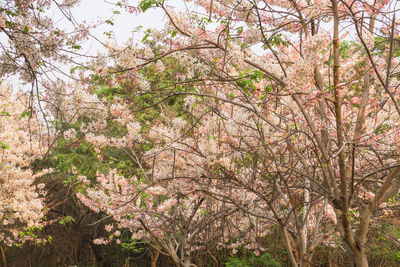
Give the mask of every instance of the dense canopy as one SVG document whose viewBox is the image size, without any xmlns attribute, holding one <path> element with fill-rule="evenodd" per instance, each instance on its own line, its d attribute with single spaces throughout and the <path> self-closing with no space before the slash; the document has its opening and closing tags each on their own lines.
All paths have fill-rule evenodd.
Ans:
<svg viewBox="0 0 400 267">
<path fill-rule="evenodd" d="M 0 69 L 3 79 L 0 91 L 0 148 L 1 152 L 0 237 L 3 264 L 28 264 L 12 259 L 21 253 L 29 254 L 34 266 L 133 266 L 138 263 L 156 266 L 332 266 L 395 266 L 400 264 L 400 212 L 399 208 L 400 172 L 400 14 L 397 1 L 381 0 L 215 0 L 187 1 L 142 0 L 108 1 L 112 18 L 102 17 L 96 22 L 80 22 L 73 15 L 85 1 L 16 0 L 0 2 Z M 163 14 L 162 25 L 148 28 L 117 24 L 119 16 L 130 14 L 132 20 L 151 14 L 154 9 Z M 132 37 L 121 43 L 111 40 L 117 27 L 135 31 Z M 110 29 L 100 36 L 94 33 L 96 28 L 106 25 Z M 86 51 L 89 42 L 99 48 L 96 53 Z"/>
</svg>

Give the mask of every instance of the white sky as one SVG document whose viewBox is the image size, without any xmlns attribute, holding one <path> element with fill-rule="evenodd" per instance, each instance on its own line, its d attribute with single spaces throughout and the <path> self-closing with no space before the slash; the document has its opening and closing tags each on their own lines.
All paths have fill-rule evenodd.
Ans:
<svg viewBox="0 0 400 267">
<path fill-rule="evenodd" d="M 99 39 L 103 41 L 107 40 L 107 36 L 103 32 L 110 31 L 114 33 L 113 38 L 108 40 L 117 44 L 120 44 L 126 41 L 131 37 L 139 41 L 144 36 L 141 34 L 132 32 L 139 26 L 143 26 L 142 30 L 146 30 L 148 28 L 161 28 L 163 25 L 165 20 L 163 12 L 159 9 L 149 9 L 144 13 L 138 14 L 126 12 L 123 8 L 113 5 L 112 2 L 119 2 L 115 0 L 106 1 L 104 0 L 81 0 L 80 4 L 72 10 L 72 12 L 76 20 L 80 22 L 86 21 L 88 23 L 95 23 L 99 21 L 102 21 L 113 16 L 114 26 L 106 24 L 92 30 L 91 33 Z M 97 49 L 98 51 L 102 47 L 91 40 L 85 44 L 85 49 L 90 49 L 89 54 L 96 54 Z M 120 12 L 120 14 L 113 14 L 114 9 Z M 137 3 L 139 1 L 131 1 Z"/>
<path fill-rule="evenodd" d="M 149 28 L 162 28 L 166 20 L 165 15 L 160 9 L 150 9 L 143 13 L 136 14 L 127 12 L 124 8 L 119 7 L 114 4 L 120 0 L 81 0 L 79 4 L 72 9 L 71 12 L 76 22 L 81 23 L 85 22 L 92 25 L 113 18 L 114 26 L 104 23 L 95 29 L 90 29 L 90 33 L 102 42 L 112 42 L 121 45 L 132 37 L 140 43 L 144 33 L 133 32 L 139 26 L 143 26 L 142 32 Z M 58 8 L 53 6 L 46 15 L 52 18 L 60 29 L 66 29 L 67 32 L 73 30 L 71 24 L 61 13 Z M 89 36 L 89 40 L 82 45 L 84 49 L 78 52 L 85 55 L 95 56 L 100 52 L 105 52 L 105 48 L 95 40 Z M 24 87 L 23 83 L 17 76 L 13 75 L 7 78 L 7 81 L 17 87 Z M 184 9 L 183 2 L 178 0 L 173 0 L 169 3 L 178 7 L 178 9 Z M 0 42 L 8 43 L 8 41 L 6 37 L 0 34 Z M 113 32 L 113 36 L 110 40 L 103 32 Z M 60 66 L 64 71 L 68 73 L 71 66 Z M 138 5 L 141 0 L 130 0 L 131 3 Z M 113 14 L 113 11 L 119 11 L 121 14 Z"/>
</svg>

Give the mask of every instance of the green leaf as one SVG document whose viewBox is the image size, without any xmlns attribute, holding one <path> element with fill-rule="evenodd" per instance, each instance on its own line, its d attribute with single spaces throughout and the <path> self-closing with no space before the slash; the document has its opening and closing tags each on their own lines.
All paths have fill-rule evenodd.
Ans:
<svg viewBox="0 0 400 267">
<path fill-rule="evenodd" d="M 25 117 L 32 118 L 32 112 L 29 108 L 28 110 L 26 110 L 23 112 L 21 114 L 19 118 L 20 119 L 24 118 Z"/>
<path fill-rule="evenodd" d="M 72 68 L 71 68 L 70 72 L 72 75 L 75 71 L 76 70 L 81 66 L 76 66 Z"/>
<path fill-rule="evenodd" d="M 10 146 L 1 141 L 0 142 L 0 148 L 3 149 L 9 149 L 10 147 Z"/>
<path fill-rule="evenodd" d="M 154 5 L 157 4 L 157 1 L 153 0 L 143 0 L 139 5 L 140 9 L 144 12 L 146 11 Z"/>
<path fill-rule="evenodd" d="M 82 49 L 82 46 L 78 45 L 72 45 L 71 48 L 78 50 Z"/>
<path fill-rule="evenodd" d="M 171 32 L 171 36 L 172 38 L 176 36 L 177 32 L 178 31 L 174 30 Z"/>
<path fill-rule="evenodd" d="M 113 26 L 114 26 L 114 22 L 110 20 L 106 20 L 105 22 L 110 25 Z"/>
<path fill-rule="evenodd" d="M 18 15 L 18 12 L 15 12 L 15 13 L 9 10 L 5 10 L 6 14 L 10 16 L 14 17 Z"/>
<path fill-rule="evenodd" d="M 74 222 L 76 220 L 71 216 L 67 215 L 67 216 L 60 220 L 58 223 L 62 225 L 66 225 L 65 224 Z"/>
<path fill-rule="evenodd" d="M 146 41 L 149 36 L 148 32 L 142 39 L 142 42 Z"/>
<path fill-rule="evenodd" d="M 265 89 L 264 87 L 265 91 L 270 92 L 272 91 L 272 87 L 268 85 L 267 87 L 266 85 Z"/>
</svg>

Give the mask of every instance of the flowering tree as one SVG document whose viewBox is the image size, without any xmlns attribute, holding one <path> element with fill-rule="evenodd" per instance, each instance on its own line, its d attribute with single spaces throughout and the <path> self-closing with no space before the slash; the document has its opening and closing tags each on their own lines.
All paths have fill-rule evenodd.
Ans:
<svg viewBox="0 0 400 267">
<path fill-rule="evenodd" d="M 110 146 L 123 150 L 130 156 L 137 167 L 135 177 L 127 178 L 115 169 L 106 174 L 98 173 L 96 182 L 93 186 L 86 176 L 79 176 L 78 180 L 82 182 L 84 193 L 78 193 L 78 196 L 84 204 L 96 212 L 103 211 L 117 221 L 117 226 L 107 225 L 106 231 L 114 231 L 112 238 L 117 238 L 119 244 L 120 229 L 128 229 L 132 234 L 132 239 L 143 242 L 170 256 L 174 263 L 179 266 L 191 266 L 194 253 L 212 255 L 212 249 L 234 248 L 242 245 L 259 252 L 264 250 L 257 239 L 268 233 L 267 220 L 242 213 L 236 205 L 216 200 L 208 194 L 214 189 L 213 180 L 208 177 L 214 173 L 203 166 L 207 158 L 202 151 L 194 151 L 188 144 L 170 143 L 181 135 L 185 135 L 185 121 L 175 117 L 171 122 L 166 116 L 150 129 L 141 133 L 141 126 L 135 119 L 128 105 L 119 99 L 110 104 L 110 113 L 119 124 L 126 127 L 127 133 L 123 137 L 117 138 L 101 134 L 104 123 L 98 122 L 87 128 L 82 128 L 86 141 L 92 143 L 99 154 L 98 159 L 102 162 L 105 149 Z M 210 182 L 208 185 L 195 182 L 199 176 Z M 108 244 L 111 239 L 96 239 L 96 244 Z M 146 146 L 153 147 L 143 154 L 140 149 Z M 159 140 L 162 133 L 163 140 Z M 203 145 L 212 146 L 212 143 Z"/>
<path fill-rule="evenodd" d="M 32 109 L 36 108 L 41 114 L 40 119 L 44 121 L 47 128 L 47 135 L 54 137 L 59 135 L 52 135 L 54 130 L 54 115 L 58 121 L 58 113 L 50 114 L 53 108 L 57 108 L 57 103 L 52 102 L 56 97 L 60 98 L 60 94 L 71 94 L 75 88 L 67 88 L 68 79 L 79 80 L 79 77 L 73 77 L 75 68 L 70 71 L 71 63 L 82 64 L 86 57 L 81 53 L 82 43 L 89 38 L 89 30 L 93 25 L 78 22 L 73 16 L 71 10 L 78 4 L 80 0 L 65 0 L 61 1 L 47 0 L 15 0 L 11 1 L 0 1 L 0 32 L 2 39 L 0 50 L 0 73 L 4 79 L 10 78 L 15 82 L 19 82 L 23 87 L 23 91 L 30 90 L 30 99 L 29 104 Z"/>
<path fill-rule="evenodd" d="M 37 159 L 41 159 L 46 151 L 41 134 L 40 125 L 33 119 L 31 111 L 28 107 L 29 102 L 27 97 L 20 94 L 13 97 L 9 88 L 3 85 L 0 87 L 1 93 L 0 103 L 1 109 L 0 123 L 1 165 L 0 183 L 1 181 L 0 198 L 1 207 L 0 212 L 0 220 L 1 224 L 0 233 L 0 241 L 10 245 L 16 242 L 23 242 L 33 239 L 31 235 L 25 235 L 25 228 L 37 228 L 43 225 L 43 217 L 45 213 L 43 198 L 45 194 L 44 185 L 35 183 L 35 179 L 45 174 L 50 172 L 50 170 L 43 170 L 34 174 L 31 164 Z"/>
<path fill-rule="evenodd" d="M 180 13 L 163 1 L 142 1 L 139 6 L 144 10 L 153 7 L 162 9 L 169 19 L 164 30 L 151 30 L 146 43 L 160 46 L 160 50 L 153 54 L 137 54 L 132 46 L 117 55 L 116 72 L 124 72 L 127 79 L 140 90 L 162 100 L 180 95 L 192 95 L 187 101 L 193 103 L 193 96 L 200 98 L 206 107 L 200 111 L 213 113 L 210 119 L 204 118 L 202 139 L 189 139 L 185 136 L 177 137 L 162 150 L 175 143 L 189 147 L 198 152 L 210 151 L 202 161 L 195 159 L 195 163 L 207 161 L 205 165 L 195 167 L 204 170 L 213 169 L 216 180 L 224 181 L 226 188 L 241 188 L 237 197 L 230 190 L 216 191 L 217 186 L 206 189 L 230 203 L 243 208 L 240 198 L 249 190 L 264 201 L 264 215 L 256 214 L 261 218 L 271 212 L 282 229 L 291 264 L 295 266 L 311 264 L 310 254 L 319 238 L 313 236 L 322 223 L 334 223 L 349 255 L 356 266 L 368 266 L 367 249 L 369 225 L 374 222 L 374 217 L 388 200 L 396 196 L 400 187 L 400 168 L 398 164 L 399 110 L 398 50 L 397 46 L 398 26 L 395 16 L 397 10 L 394 2 L 390 1 L 330 1 L 200 1 L 187 5 L 186 13 Z M 140 69 L 151 64 L 156 64 L 155 69 L 163 70 L 163 61 L 172 58 L 184 68 L 156 90 L 140 81 Z M 299 238 L 298 249 L 293 247 L 289 229 L 295 227 L 294 235 Z M 213 147 L 198 150 L 194 148 L 215 139 Z M 283 219 L 285 207 L 291 211 L 285 215 L 297 222 L 296 226 Z M 250 47 L 260 43 L 265 51 L 256 53 Z M 257 200 L 249 195 L 250 200 L 246 208 Z M 191 177 L 198 178 L 199 173 L 188 173 Z M 157 137 L 167 135 L 165 131 L 160 131 Z M 182 122 L 174 125 L 179 132 Z M 181 85 L 191 84 L 190 91 Z M 231 107 L 231 114 L 227 110 L 222 104 Z M 228 125 L 225 133 L 219 128 Z M 282 201 L 283 205 L 279 207 L 276 201 Z M 193 111 L 198 113 L 197 107 L 193 105 Z M 221 148 L 225 141 L 227 149 Z M 322 233 L 322 241 L 327 233 Z"/>
<path fill-rule="evenodd" d="M 67 61 L 68 51 L 74 51 L 80 47 L 77 43 L 87 37 L 88 33 L 86 26 L 72 24 L 75 28 L 76 32 L 71 34 L 58 27 L 49 15 L 49 8 L 58 9 L 73 22 L 69 9 L 77 4 L 78 0 L 55 1 L 49 0 L 31 1 L 16 0 L 14 1 L 0 1 L 0 30 L 4 38 L 8 40 L 8 44 L 2 44 L 1 49 L 1 67 L 0 71 L 1 75 L 19 74 L 22 80 L 29 82 L 33 81 L 46 72 L 59 69 L 61 67 L 56 64 L 57 61 Z"/>
</svg>

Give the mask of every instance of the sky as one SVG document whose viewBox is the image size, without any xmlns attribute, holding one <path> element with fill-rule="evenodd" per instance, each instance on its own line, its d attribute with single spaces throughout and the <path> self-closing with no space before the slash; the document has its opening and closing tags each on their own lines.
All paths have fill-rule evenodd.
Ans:
<svg viewBox="0 0 400 267">
<path fill-rule="evenodd" d="M 167 19 L 164 13 L 159 9 L 150 9 L 143 13 L 130 13 L 115 4 L 120 0 L 80 0 L 78 4 L 70 11 L 77 23 L 97 24 L 111 18 L 114 23 L 114 26 L 104 23 L 96 28 L 90 30 L 91 34 L 103 42 L 108 42 L 121 45 L 132 37 L 139 43 L 144 35 L 143 31 L 149 28 L 162 28 Z M 66 32 L 73 30 L 72 25 L 64 15 L 53 5 L 46 15 L 52 18 L 56 25 L 61 29 L 66 29 Z M 105 52 L 105 47 L 91 37 L 89 40 L 82 44 L 83 50 L 79 52 L 85 55 L 95 56 L 100 52 Z M 18 75 L 13 75 L 7 78 L 9 83 L 19 88 L 25 87 L 24 82 L 19 79 Z M 184 9 L 183 1 L 175 0 L 170 0 L 169 3 L 177 7 L 177 9 Z M 6 36 L 0 34 L 0 43 L 7 43 L 8 40 Z M 59 67 L 64 71 L 68 73 L 71 66 L 64 65 Z M 113 32 L 112 38 L 108 39 L 104 32 Z M 132 3 L 138 4 L 141 0 L 128 0 Z M 142 32 L 134 32 L 140 26 L 142 26 Z M 114 14 L 113 11 L 119 11 L 121 14 Z"/>
<path fill-rule="evenodd" d="M 80 4 L 73 9 L 72 12 L 76 20 L 80 22 L 86 21 L 88 23 L 95 23 L 99 21 L 103 21 L 107 18 L 113 18 L 114 25 L 104 24 L 91 31 L 94 36 L 101 40 L 105 40 L 108 38 L 103 32 L 112 31 L 113 33 L 113 38 L 107 40 L 112 43 L 121 44 L 126 41 L 131 37 L 139 41 L 143 37 L 143 33 L 133 32 L 137 27 L 142 26 L 144 30 L 148 28 L 161 28 L 166 20 L 165 16 L 161 10 L 157 9 L 148 9 L 145 13 L 137 14 L 127 12 L 122 8 L 115 6 L 116 0 L 81 0 Z M 85 44 L 85 49 L 89 49 L 89 54 L 96 54 L 96 50 L 102 50 L 101 46 L 92 40 Z M 121 14 L 113 14 L 113 11 L 119 11 Z"/>
<path fill-rule="evenodd" d="M 91 34 L 103 42 L 109 42 L 117 45 L 121 45 L 132 37 L 139 43 L 144 35 L 144 30 L 151 28 L 161 29 L 168 19 L 163 11 L 159 8 L 153 8 L 149 9 L 144 13 L 130 13 L 115 4 L 121 0 L 80 0 L 78 4 L 70 11 L 77 23 L 90 24 L 94 25 L 103 22 L 102 25 L 90 30 Z M 73 30 L 73 26 L 54 4 L 47 15 L 51 17 L 56 24 L 60 29 Z M 85 43 L 81 44 L 83 48 L 80 52 L 85 55 L 94 56 L 101 52 L 106 52 L 104 46 L 94 39 L 90 38 Z M 180 0 L 168 0 L 168 4 L 176 10 L 185 11 L 186 7 L 184 1 Z M 17 77 L 10 77 L 11 83 L 16 85 L 21 83 Z M 71 66 L 58 66 L 68 73 Z M 103 21 L 112 18 L 114 25 L 112 26 Z M 138 5 L 141 0 L 129 0 L 129 2 Z M 112 37 L 108 39 L 104 32 L 112 32 Z M 135 31 L 139 26 L 142 26 L 142 32 Z M 258 52 L 262 51 L 261 47 L 257 47 L 254 52 Z M 4 36 L 0 36 L 0 42 L 6 41 Z M 119 11 L 119 14 L 114 14 L 113 11 Z"/>
</svg>

